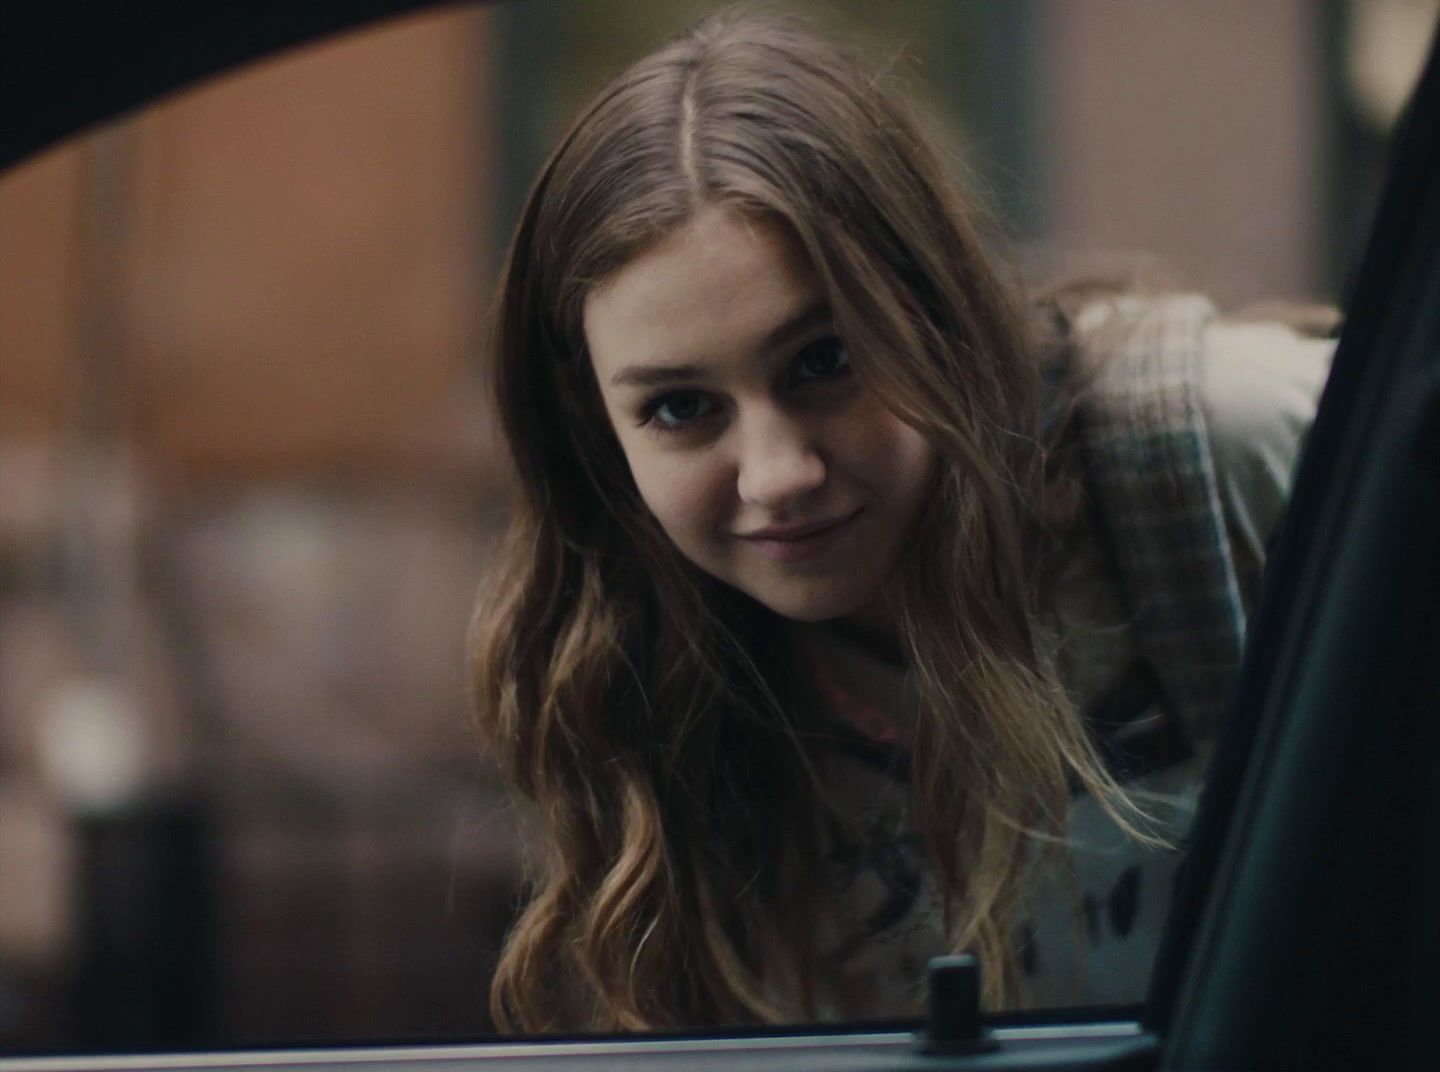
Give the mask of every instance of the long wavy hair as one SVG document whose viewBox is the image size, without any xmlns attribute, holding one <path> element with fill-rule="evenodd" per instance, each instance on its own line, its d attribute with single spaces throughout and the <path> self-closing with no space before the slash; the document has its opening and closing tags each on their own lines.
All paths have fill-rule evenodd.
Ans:
<svg viewBox="0 0 1440 1072">
<path fill-rule="evenodd" d="M 910 817 L 942 896 L 948 945 L 979 955 L 990 1005 L 1016 997 L 1015 914 L 1036 848 L 1061 836 L 1072 784 L 1123 815 L 1125 800 L 1103 769 L 1055 675 L 1032 606 L 1046 461 L 1040 441 L 1040 376 L 1016 307 L 986 259 L 972 203 L 960 193 L 904 103 L 850 54 L 790 18 L 736 13 L 709 18 L 619 75 L 578 118 L 543 168 L 524 209 L 503 270 L 496 314 L 494 392 L 519 482 L 511 530 L 476 613 L 472 639 L 474 691 L 483 738 L 526 805 L 539 851 L 529 900 L 508 938 L 492 985 L 492 1014 L 503 1029 L 533 1032 L 578 1027 L 627 1030 L 815 1017 L 813 903 L 825 895 L 826 844 L 835 817 L 817 766 L 828 722 L 796 679 L 778 618 L 685 561 L 644 506 L 601 403 L 581 326 L 586 293 L 711 204 L 779 223 L 811 260 L 861 381 L 934 447 L 940 471 L 897 585 L 899 643 L 920 695 L 910 766 Z"/>
</svg>

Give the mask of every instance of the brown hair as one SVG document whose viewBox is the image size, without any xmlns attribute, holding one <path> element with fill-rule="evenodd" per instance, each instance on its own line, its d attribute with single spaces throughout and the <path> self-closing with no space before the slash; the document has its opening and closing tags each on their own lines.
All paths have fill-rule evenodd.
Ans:
<svg viewBox="0 0 1440 1072">
<path fill-rule="evenodd" d="M 707 205 L 720 203 L 780 224 L 812 261 L 858 374 L 892 411 L 923 434 L 941 458 L 941 478 L 920 522 L 925 537 L 898 577 L 901 645 L 921 694 L 911 764 L 911 817 L 943 895 L 949 944 L 980 955 L 991 1005 L 1013 998 L 1018 984 L 1010 934 L 1034 844 L 1062 834 L 1070 779 L 1123 810 L 1054 674 L 1032 616 L 1028 545 L 1043 487 L 1038 370 L 1023 341 L 1018 314 L 987 262 L 971 209 L 900 101 L 844 51 L 790 19 L 734 14 L 709 18 L 618 76 L 574 123 L 539 175 L 512 242 L 499 293 L 495 375 L 498 409 L 519 476 L 519 497 L 508 542 L 473 627 L 474 684 L 482 733 L 529 808 L 546 851 L 530 901 L 508 939 L 492 988 L 492 1011 L 503 1028 L 536 1031 L 574 1025 L 627 1029 L 815 1017 L 807 897 L 823 895 L 826 791 L 812 764 L 825 724 L 788 679 L 779 624 L 770 612 L 695 569 L 672 547 L 642 503 L 598 397 L 580 320 L 586 293 Z"/>
</svg>

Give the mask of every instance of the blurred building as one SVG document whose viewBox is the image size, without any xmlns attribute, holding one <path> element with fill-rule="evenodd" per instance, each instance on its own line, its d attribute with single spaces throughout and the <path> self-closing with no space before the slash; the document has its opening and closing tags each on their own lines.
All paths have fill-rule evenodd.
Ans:
<svg viewBox="0 0 1440 1072">
<path fill-rule="evenodd" d="M 447 9 L 327 42 L 215 81 L 21 165 L 0 186 L 0 579 L 0 1038 L 18 1044 L 122 1044 L 474 1032 L 485 1029 L 485 982 L 515 894 L 514 841 L 503 804 L 468 733 L 462 640 L 488 547 L 503 522 L 506 476 L 482 410 L 478 360 L 491 247 L 493 12 Z M 166 975 L 209 990 L 189 1005 L 164 988 Z M 194 903 L 191 929 L 172 927 L 178 896 Z"/>
</svg>

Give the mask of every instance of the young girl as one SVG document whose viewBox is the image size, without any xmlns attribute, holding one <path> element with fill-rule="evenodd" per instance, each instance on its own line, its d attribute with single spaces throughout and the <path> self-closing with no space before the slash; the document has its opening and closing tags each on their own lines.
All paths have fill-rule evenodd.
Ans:
<svg viewBox="0 0 1440 1072">
<path fill-rule="evenodd" d="M 493 981 L 492 1012 L 504 1029 L 636 1029 L 913 1012 L 928 955 L 965 949 L 980 957 L 988 1003 L 1138 999 L 1175 860 L 1160 842 L 1178 832 L 1238 657 L 1246 607 L 1323 366 L 1323 354 L 1281 326 L 1223 324 L 1201 298 L 1066 292 L 1022 315 L 982 251 L 973 212 L 900 102 L 844 52 L 785 20 L 733 14 L 708 20 L 620 75 L 582 114 L 544 167 L 518 225 L 500 287 L 495 397 L 520 480 L 513 527 L 477 616 L 472 650 L 479 718 L 487 743 L 524 799 L 543 858 Z"/>
</svg>

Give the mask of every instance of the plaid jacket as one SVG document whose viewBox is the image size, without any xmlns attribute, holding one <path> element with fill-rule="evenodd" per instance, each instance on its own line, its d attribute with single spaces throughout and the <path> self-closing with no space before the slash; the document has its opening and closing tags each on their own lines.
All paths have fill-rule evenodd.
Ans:
<svg viewBox="0 0 1440 1072">
<path fill-rule="evenodd" d="M 1080 433 L 1087 479 L 1105 521 L 1119 576 L 1120 593 L 1133 617 L 1133 636 L 1154 672 L 1168 713 L 1180 721 L 1187 740 L 1212 738 L 1226 704 L 1242 650 L 1246 614 L 1223 513 L 1215 466 L 1200 400 L 1199 373 L 1205 329 L 1216 317 L 1215 307 L 1203 297 L 1183 295 L 1148 298 L 1124 297 L 1088 305 L 1076 318 L 1074 359 L 1087 386 L 1080 397 Z"/>
</svg>

